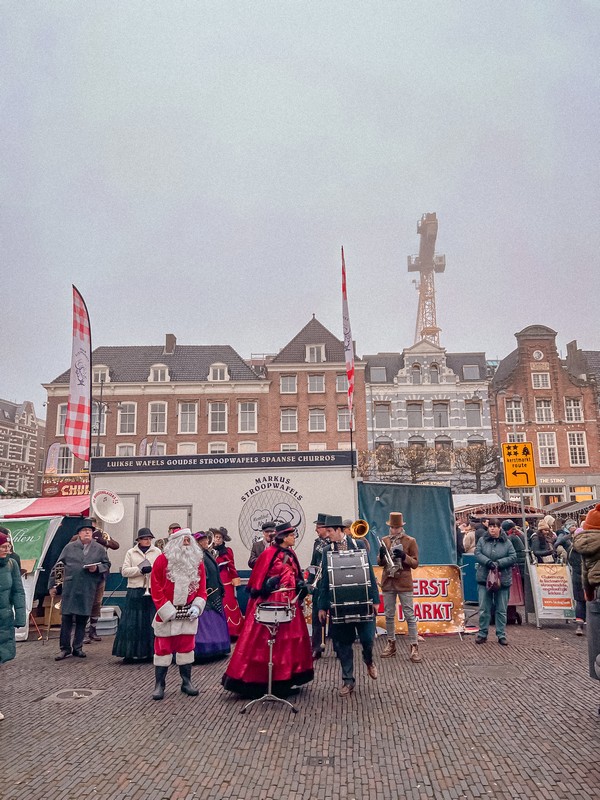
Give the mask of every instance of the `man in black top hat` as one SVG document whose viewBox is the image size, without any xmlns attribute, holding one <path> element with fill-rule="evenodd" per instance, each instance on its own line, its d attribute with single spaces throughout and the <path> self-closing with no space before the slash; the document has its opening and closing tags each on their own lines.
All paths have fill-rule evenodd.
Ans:
<svg viewBox="0 0 600 800">
<path fill-rule="evenodd" d="M 248 565 L 251 570 L 253 568 L 260 555 L 271 543 L 271 538 L 275 532 L 276 524 L 274 521 L 264 522 L 261 528 L 263 537 L 263 539 L 253 542 L 249 559 L 248 560 Z"/>
<path fill-rule="evenodd" d="M 320 588 L 320 570 L 322 563 L 323 552 L 329 543 L 327 536 L 327 529 L 324 524 L 327 515 L 323 513 L 317 513 L 317 519 L 314 521 L 317 537 L 314 542 L 311 559 L 308 571 L 309 573 L 309 580 L 312 584 L 313 588 L 312 609 L 311 624 L 312 630 L 311 642 L 313 659 L 316 660 L 320 658 L 324 649 L 324 635 L 325 625 L 320 621 L 318 613 L 318 605 L 317 600 Z"/>
<path fill-rule="evenodd" d="M 373 646 L 376 632 L 375 611 L 379 604 L 379 592 L 374 572 L 369 564 L 369 595 L 373 605 L 372 619 L 358 622 L 336 622 L 332 618 L 331 633 L 334 648 L 342 668 L 343 684 L 339 691 L 340 697 L 347 697 L 353 692 L 355 683 L 354 673 L 353 644 L 357 636 L 361 642 L 363 659 L 370 678 L 377 679 L 377 669 L 373 659 Z M 328 563 L 328 553 L 333 551 L 340 552 L 351 550 L 366 550 L 364 542 L 345 535 L 343 529 L 343 521 L 341 516 L 327 516 L 325 520 L 330 544 L 325 548 L 322 558 L 322 575 L 320 591 L 318 597 L 319 617 L 324 624 L 331 604 Z"/>
</svg>

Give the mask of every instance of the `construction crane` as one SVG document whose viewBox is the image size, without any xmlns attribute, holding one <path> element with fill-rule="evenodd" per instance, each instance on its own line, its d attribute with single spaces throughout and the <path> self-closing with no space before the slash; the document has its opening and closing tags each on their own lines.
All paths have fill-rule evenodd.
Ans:
<svg viewBox="0 0 600 800">
<path fill-rule="evenodd" d="M 415 342 L 425 339 L 439 346 L 439 334 L 441 329 L 437 326 L 436 317 L 434 274 L 445 272 L 445 255 L 435 255 L 435 246 L 438 228 L 438 223 L 436 213 L 428 213 L 423 215 L 417 226 L 417 232 L 420 236 L 419 254 L 415 256 L 408 256 L 408 272 L 420 272 L 420 280 L 414 282 L 419 292 L 419 302 L 415 333 Z"/>
</svg>

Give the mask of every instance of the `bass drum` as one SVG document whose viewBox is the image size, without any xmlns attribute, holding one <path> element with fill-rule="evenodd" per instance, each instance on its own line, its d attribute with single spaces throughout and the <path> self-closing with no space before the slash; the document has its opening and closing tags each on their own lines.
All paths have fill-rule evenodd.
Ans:
<svg viewBox="0 0 600 800">
<path fill-rule="evenodd" d="M 339 624 L 356 622 L 371 621 L 374 614 L 373 605 L 370 595 L 370 572 L 367 551 L 357 550 L 341 552 L 331 551 L 327 553 L 328 570 L 330 597 L 330 611 L 332 624 Z"/>
</svg>

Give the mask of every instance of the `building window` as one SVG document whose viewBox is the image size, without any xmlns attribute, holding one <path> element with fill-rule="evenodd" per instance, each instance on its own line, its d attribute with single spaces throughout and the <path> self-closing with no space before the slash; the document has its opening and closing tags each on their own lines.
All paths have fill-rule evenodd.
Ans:
<svg viewBox="0 0 600 800">
<path fill-rule="evenodd" d="M 118 417 L 117 426 L 118 434 L 136 434 L 136 409 L 137 407 L 135 403 L 121 403 L 118 407 Z"/>
<path fill-rule="evenodd" d="M 135 457 L 135 444 L 119 444 L 116 449 L 116 453 L 117 457 Z"/>
<path fill-rule="evenodd" d="M 238 453 L 257 453 L 257 441 L 240 441 L 238 444 Z"/>
<path fill-rule="evenodd" d="M 256 402 L 240 402 L 238 405 L 238 433 L 257 433 L 257 406 Z"/>
<path fill-rule="evenodd" d="M 565 490 L 563 486 L 559 485 L 542 485 L 539 490 L 540 492 L 540 505 L 545 506 L 555 503 L 563 502 L 565 498 Z"/>
<path fill-rule="evenodd" d="M 550 381 L 550 377 L 549 373 L 537 372 L 532 372 L 532 385 L 534 389 L 547 389 L 551 387 Z"/>
<path fill-rule="evenodd" d="M 323 451 L 327 450 L 327 448 L 326 443 L 309 443 L 309 451 Z"/>
<path fill-rule="evenodd" d="M 323 393 L 325 390 L 325 377 L 321 374 L 315 375 L 308 375 L 308 393 Z"/>
<path fill-rule="evenodd" d="M 569 499 L 574 502 L 584 502 L 594 499 L 594 491 L 592 486 L 569 486 Z"/>
<path fill-rule="evenodd" d="M 68 446 L 64 445 L 60 447 L 57 464 L 57 474 L 73 474 L 73 456 Z"/>
<path fill-rule="evenodd" d="M 416 385 L 421 384 L 421 367 L 417 364 L 413 364 L 411 372 L 412 376 L 412 383 Z"/>
<path fill-rule="evenodd" d="M 409 428 L 419 428 L 423 427 L 423 407 L 421 403 L 407 403 L 406 407 L 407 413 L 407 422 Z"/>
<path fill-rule="evenodd" d="M 326 421 L 324 409 L 318 408 L 311 408 L 309 411 L 309 424 L 308 428 L 309 432 L 320 432 L 326 430 Z"/>
<path fill-rule="evenodd" d="M 467 427 L 481 427 L 481 404 L 477 402 L 473 402 L 465 401 L 466 423 Z"/>
<path fill-rule="evenodd" d="M 195 455 L 197 452 L 197 448 L 196 443 L 178 443 L 177 448 L 177 455 Z"/>
<path fill-rule="evenodd" d="M 523 414 L 522 401 L 519 399 L 505 400 L 506 420 L 507 423 L 523 423 Z"/>
<path fill-rule="evenodd" d="M 105 451 L 105 445 L 102 443 L 99 444 L 95 443 L 91 447 L 91 457 L 104 457 Z"/>
<path fill-rule="evenodd" d="M 209 433 L 227 433 L 227 403 L 213 402 L 209 404 Z"/>
<path fill-rule="evenodd" d="M 92 401 L 91 416 L 91 430 L 93 435 L 106 435 L 106 424 L 107 408 L 99 403 L 98 401 Z"/>
<path fill-rule="evenodd" d="M 324 343 L 319 345 L 306 345 L 306 361 L 310 363 L 320 363 L 325 362 L 325 347 Z"/>
<path fill-rule="evenodd" d="M 227 451 L 227 442 L 212 442 L 209 445 L 208 453 L 213 454 L 225 454 Z"/>
<path fill-rule="evenodd" d="M 296 443 L 283 443 L 280 447 L 280 451 L 283 452 L 293 452 L 298 451 L 298 444 Z"/>
<path fill-rule="evenodd" d="M 167 433 L 167 404 L 163 402 L 155 402 L 149 404 L 148 427 L 148 433 Z"/>
<path fill-rule="evenodd" d="M 565 404 L 566 422 L 579 422 L 583 421 L 583 417 L 581 401 L 580 399 L 569 398 L 565 398 Z"/>
<path fill-rule="evenodd" d="M 439 367 L 435 364 L 431 364 L 429 371 L 430 383 L 433 384 L 439 384 Z"/>
<path fill-rule="evenodd" d="M 350 431 L 350 413 L 347 405 L 342 407 L 338 407 L 337 412 L 337 431 Z"/>
<path fill-rule="evenodd" d="M 558 461 L 556 445 L 556 437 L 554 432 L 539 432 L 537 435 L 538 441 L 539 459 L 539 463 L 541 467 L 552 466 L 558 466 Z"/>
<path fill-rule="evenodd" d="M 107 383 L 109 382 L 109 372 L 107 367 L 103 366 L 95 366 L 92 370 L 92 383 L 98 383 L 102 382 Z"/>
<path fill-rule="evenodd" d="M 507 443 L 517 443 L 526 441 L 524 432 L 512 432 L 507 434 Z"/>
<path fill-rule="evenodd" d="M 426 447 L 426 441 L 423 437 L 419 436 L 411 436 L 408 440 L 408 448 L 418 447 L 422 447 L 422 448 Z M 391 442 L 390 445 L 391 447 Z"/>
<path fill-rule="evenodd" d="M 433 402 L 433 411 L 434 427 L 441 428 L 448 427 L 448 409 L 449 411 L 448 403 L 444 402 Z"/>
<path fill-rule="evenodd" d="M 297 408 L 283 408 L 280 413 L 280 432 L 297 432 L 298 429 Z"/>
<path fill-rule="evenodd" d="M 149 378 L 149 382 L 166 382 L 170 381 L 168 369 L 166 365 L 157 364 L 152 366 L 150 371 Z"/>
<path fill-rule="evenodd" d="M 68 404 L 64 403 L 57 406 L 57 425 L 56 436 L 64 436 Z"/>
<path fill-rule="evenodd" d="M 285 394 L 295 394 L 297 391 L 297 377 L 294 373 L 294 375 L 282 375 L 280 378 L 280 393 Z"/>
<path fill-rule="evenodd" d="M 336 392 L 341 393 L 347 393 L 348 389 L 348 379 L 346 374 L 336 374 Z"/>
<path fill-rule="evenodd" d="M 570 463 L 571 466 L 587 465 L 588 463 L 586 440 L 585 432 L 568 432 L 568 440 Z"/>
<path fill-rule="evenodd" d="M 374 366 L 370 368 L 370 381 L 373 383 L 386 383 L 387 381 L 386 368 L 381 366 Z"/>
<path fill-rule="evenodd" d="M 210 375 L 209 380 L 214 382 L 225 381 L 229 380 L 229 376 L 226 364 L 216 363 L 211 365 L 210 370 Z"/>
<path fill-rule="evenodd" d="M 479 365 L 464 365 L 462 369 L 463 375 L 463 380 L 480 380 L 480 370 Z"/>
<path fill-rule="evenodd" d="M 157 442 L 153 444 L 151 450 L 151 455 L 159 456 L 166 455 L 166 443 Z"/>
<path fill-rule="evenodd" d="M 375 428 L 380 429 L 388 429 L 391 427 L 390 406 L 386 403 L 375 403 L 375 412 L 374 416 Z"/>
<path fill-rule="evenodd" d="M 178 434 L 197 434 L 197 402 L 183 402 L 179 404 L 178 411 Z"/>
<path fill-rule="evenodd" d="M 452 441 L 448 439 L 437 439 L 435 442 L 435 447 L 436 469 L 437 472 L 450 472 L 452 468 L 452 450 L 453 448 Z"/>
<path fill-rule="evenodd" d="M 536 422 L 541 423 L 553 422 L 552 400 L 542 400 L 538 399 L 536 402 Z"/>
</svg>

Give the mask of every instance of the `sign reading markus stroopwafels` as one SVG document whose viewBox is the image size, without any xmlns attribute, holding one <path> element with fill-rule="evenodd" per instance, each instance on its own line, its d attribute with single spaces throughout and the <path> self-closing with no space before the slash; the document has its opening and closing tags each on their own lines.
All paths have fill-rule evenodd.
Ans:
<svg viewBox="0 0 600 800">
<path fill-rule="evenodd" d="M 516 443 L 502 443 L 502 453 L 503 461 L 505 486 L 508 488 L 530 488 L 536 486 L 536 477 L 533 453 L 533 444 L 530 442 L 520 442 Z"/>
</svg>

